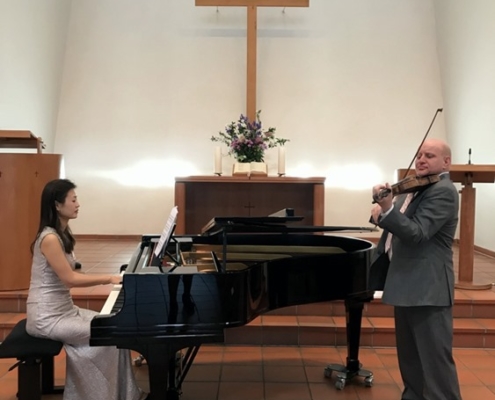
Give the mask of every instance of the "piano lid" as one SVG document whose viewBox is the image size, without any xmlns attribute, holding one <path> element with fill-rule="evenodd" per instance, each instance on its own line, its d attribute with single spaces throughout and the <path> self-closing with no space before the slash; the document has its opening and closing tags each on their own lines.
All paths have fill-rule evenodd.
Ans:
<svg viewBox="0 0 495 400">
<path fill-rule="evenodd" d="M 305 217 L 299 216 L 292 217 L 214 217 L 202 228 L 201 233 L 204 235 L 213 235 L 225 229 L 231 232 L 270 232 L 285 231 L 288 227 L 285 225 L 287 222 L 300 221 Z"/>
<path fill-rule="evenodd" d="M 378 231 L 376 227 L 326 226 L 288 226 L 287 223 L 304 220 L 304 216 L 295 216 L 293 209 L 283 209 L 269 216 L 263 217 L 240 217 L 236 216 L 228 217 L 214 217 L 202 228 L 201 233 L 204 236 L 211 236 L 216 235 L 222 232 L 235 233 L 305 233 L 354 231 L 369 232 Z"/>
</svg>

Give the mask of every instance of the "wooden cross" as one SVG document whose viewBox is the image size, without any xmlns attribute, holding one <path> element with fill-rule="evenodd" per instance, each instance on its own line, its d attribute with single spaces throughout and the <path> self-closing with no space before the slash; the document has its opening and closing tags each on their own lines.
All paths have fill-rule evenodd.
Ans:
<svg viewBox="0 0 495 400">
<path fill-rule="evenodd" d="M 247 75 L 246 98 L 246 114 L 249 120 L 254 121 L 256 117 L 256 89 L 257 41 L 257 7 L 309 7 L 309 0 L 195 0 L 195 6 L 243 6 L 247 7 Z"/>
<path fill-rule="evenodd" d="M 248 201 L 248 205 L 246 205 L 243 207 L 248 209 L 248 215 L 251 216 L 251 209 L 257 208 L 253 205 L 251 205 L 250 201 Z"/>
</svg>

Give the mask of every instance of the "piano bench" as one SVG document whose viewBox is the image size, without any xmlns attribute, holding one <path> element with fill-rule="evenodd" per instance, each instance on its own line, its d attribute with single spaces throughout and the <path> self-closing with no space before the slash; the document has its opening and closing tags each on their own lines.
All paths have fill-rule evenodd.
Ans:
<svg viewBox="0 0 495 400">
<path fill-rule="evenodd" d="M 19 361 L 11 367 L 9 371 L 18 366 L 18 391 L 17 396 L 19 400 L 40 400 L 43 394 L 63 393 L 63 387 L 54 387 L 54 357 L 59 354 L 63 346 L 62 342 L 46 339 L 37 338 L 30 335 L 26 332 L 26 318 L 18 322 L 2 343 L 0 343 L 0 358 L 15 358 Z"/>
</svg>

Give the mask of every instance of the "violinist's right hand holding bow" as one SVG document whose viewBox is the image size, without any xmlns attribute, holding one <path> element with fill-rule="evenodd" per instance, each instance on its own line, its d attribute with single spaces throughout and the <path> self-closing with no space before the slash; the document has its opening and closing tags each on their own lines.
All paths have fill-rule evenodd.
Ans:
<svg viewBox="0 0 495 400">
<path fill-rule="evenodd" d="M 372 190 L 372 196 L 376 204 L 372 207 L 371 211 L 372 219 L 376 225 L 378 223 L 381 215 L 386 213 L 392 208 L 393 204 L 393 196 L 391 190 L 391 186 L 387 183 L 385 184 L 375 185 Z M 389 192 L 383 197 L 383 191 L 389 188 Z M 379 194 L 382 193 L 382 195 Z"/>
</svg>

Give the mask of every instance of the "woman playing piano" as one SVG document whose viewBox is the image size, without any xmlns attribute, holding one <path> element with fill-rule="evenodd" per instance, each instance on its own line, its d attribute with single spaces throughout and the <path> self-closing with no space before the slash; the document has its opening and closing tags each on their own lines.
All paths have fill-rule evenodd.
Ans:
<svg viewBox="0 0 495 400">
<path fill-rule="evenodd" d="M 64 399 L 76 400 L 97 399 L 120 400 L 137 400 L 147 397 L 137 385 L 132 370 L 129 351 L 110 347 L 89 347 L 90 323 L 96 312 L 80 308 L 74 305 L 70 292 L 70 287 L 85 287 L 103 284 L 118 284 L 121 280 L 121 276 L 105 275 L 87 275 L 74 271 L 75 261 L 72 255 L 75 241 L 68 224 L 69 220 L 77 218 L 79 205 L 75 191 L 76 186 L 70 181 L 65 179 L 57 179 L 46 184 L 41 199 L 40 225 L 34 242 L 31 247 L 33 256 L 31 279 L 27 304 L 27 331 L 31 335 L 63 342 L 66 353 L 66 375 Z"/>
</svg>

